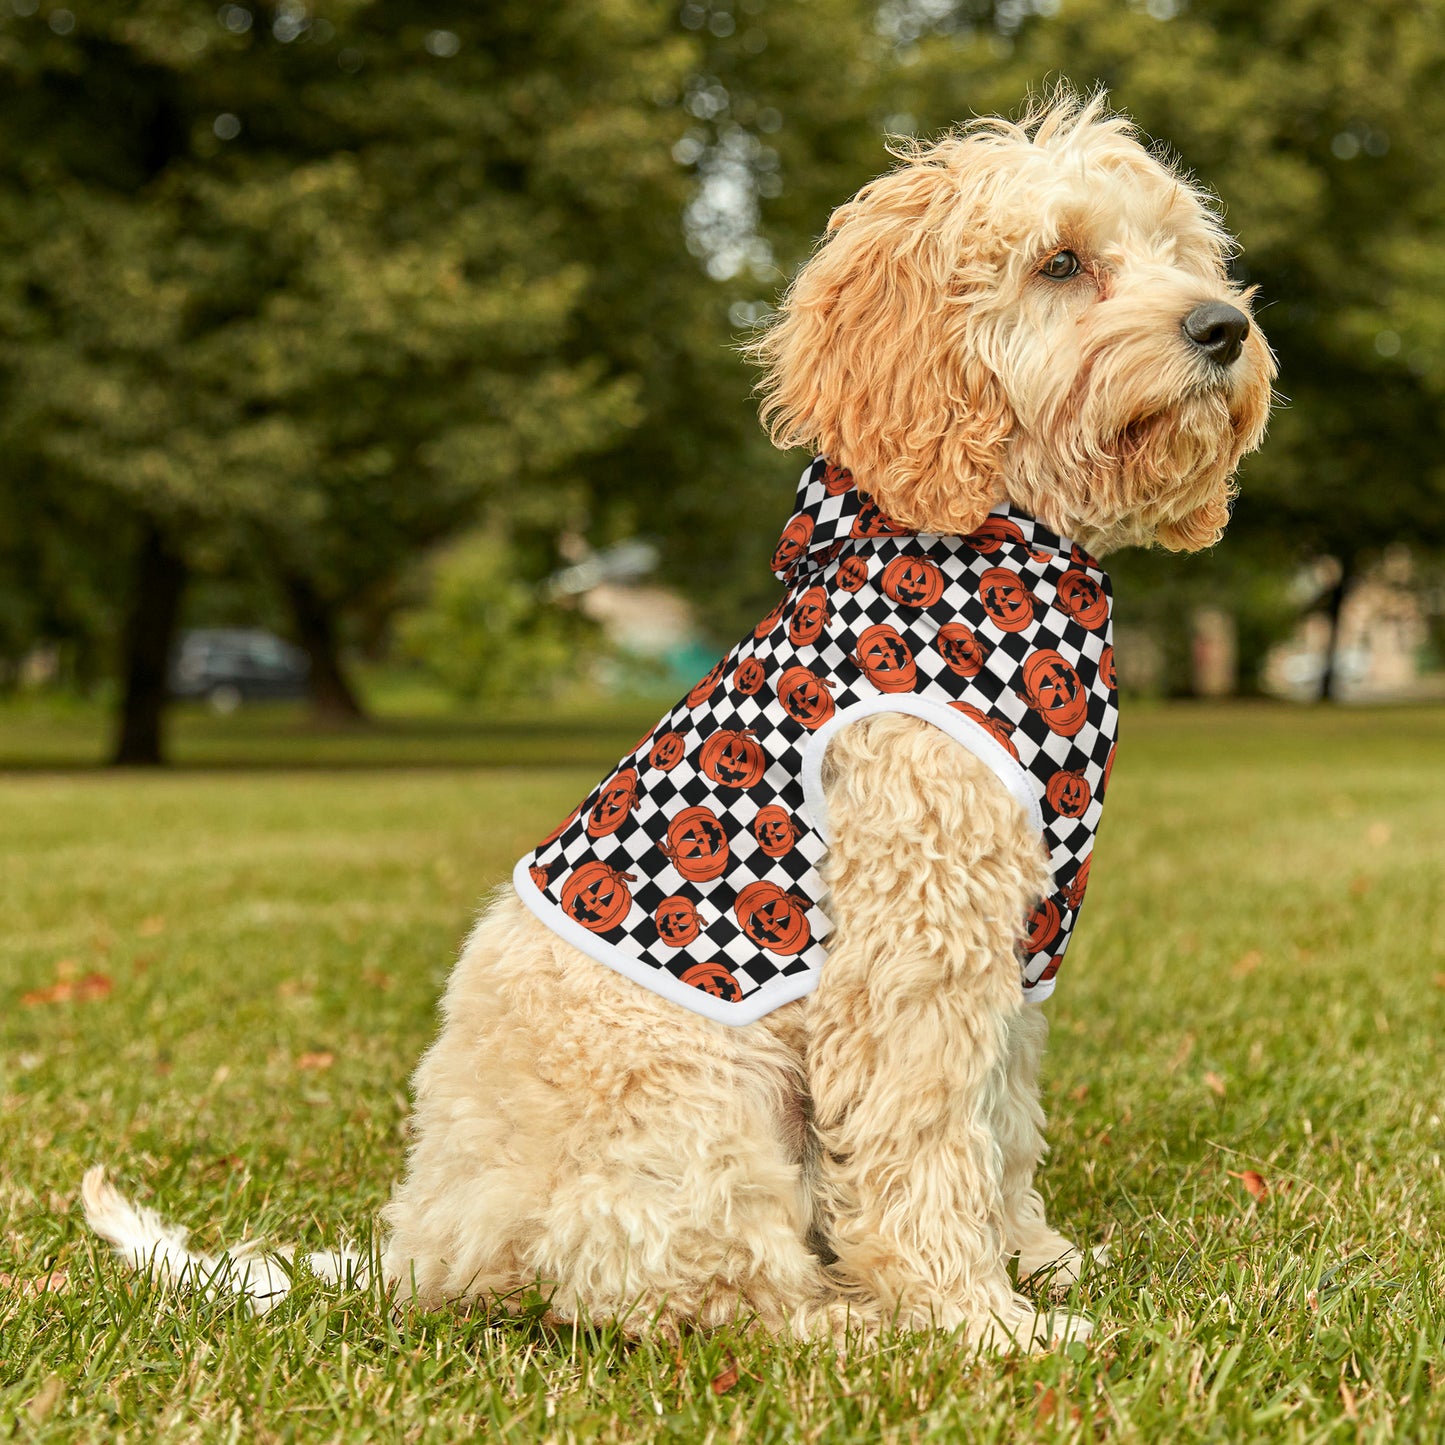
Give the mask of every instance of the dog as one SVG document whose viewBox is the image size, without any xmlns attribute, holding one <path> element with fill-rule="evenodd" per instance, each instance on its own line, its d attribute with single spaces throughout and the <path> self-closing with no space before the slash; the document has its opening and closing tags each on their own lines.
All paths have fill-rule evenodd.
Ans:
<svg viewBox="0 0 1445 1445">
<path fill-rule="evenodd" d="M 483 912 L 444 993 L 441 1032 L 417 1068 L 408 1169 L 386 1209 L 382 1273 L 399 1296 L 424 1305 L 514 1299 L 540 1286 L 556 1320 L 610 1321 L 660 1337 L 741 1320 L 772 1333 L 840 1341 L 899 1327 L 961 1329 L 976 1348 L 1039 1348 L 1088 1335 L 1088 1319 L 1042 1310 L 1009 1277 L 1075 1280 L 1085 1256 L 1049 1224 L 1034 1178 L 1045 1147 L 1037 1077 L 1047 1029 L 1020 939 L 1051 905 L 1076 914 L 1089 862 L 1061 881 L 1030 796 L 1006 763 L 1025 727 L 1039 756 L 1067 740 L 1030 683 L 947 726 L 940 711 L 896 707 L 898 684 L 868 670 L 860 647 L 837 672 L 881 704 L 858 710 L 817 749 L 814 806 L 828 816 L 827 848 L 810 860 L 816 894 L 769 896 L 771 934 L 757 953 L 828 930 L 821 964 L 772 967 L 782 992 L 753 1008 L 731 969 L 643 971 L 600 945 L 627 903 L 648 930 L 621 868 L 596 862 L 595 888 L 559 898 L 545 848 L 608 847 L 612 814 L 632 815 L 658 732 L 632 753 L 631 782 L 595 794 Z M 1077 647 L 1072 675 L 1113 696 L 1101 636 L 1069 611 L 1061 571 L 1085 576 L 1088 607 L 1108 588 L 1092 557 L 1132 544 L 1194 551 L 1221 537 L 1240 459 L 1263 440 L 1275 361 L 1227 267 L 1232 245 L 1213 203 L 1104 102 L 1061 91 L 1034 104 L 1020 122 L 986 118 L 895 152 L 899 164 L 840 207 L 751 352 L 763 368 L 762 415 L 775 445 L 819 454 L 804 483 L 824 498 L 854 490 L 864 540 L 922 561 L 945 555 L 975 581 L 1000 522 L 1017 522 L 1028 602 Z M 160 1247 L 162 1269 L 179 1278 L 196 1258 L 156 1217 L 134 1209 L 93 1169 L 84 1189 L 90 1223 L 136 1264 Z M 781 558 L 796 619 L 799 575 L 835 600 L 840 551 L 809 556 L 805 540 Z M 1094 750 L 1075 781 L 1102 796 L 1108 763 Z M 1013 633 L 979 626 L 983 649 L 1003 659 Z M 665 884 L 680 856 L 664 844 L 646 864 Z M 758 936 L 735 899 L 734 943 Z M 249 1294 L 264 1304 L 282 1288 L 272 1271 Z"/>
</svg>

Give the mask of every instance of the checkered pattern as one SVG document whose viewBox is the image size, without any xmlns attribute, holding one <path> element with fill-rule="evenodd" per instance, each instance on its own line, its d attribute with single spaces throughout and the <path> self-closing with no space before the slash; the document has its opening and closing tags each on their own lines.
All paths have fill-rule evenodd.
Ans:
<svg viewBox="0 0 1445 1445">
<path fill-rule="evenodd" d="M 1108 578 L 1091 558 L 1020 512 L 1002 506 L 970 537 L 919 535 L 894 527 L 843 471 L 818 458 L 808 467 L 773 563 L 787 589 L 781 602 L 617 766 L 555 835 L 522 860 L 515 875 L 528 905 L 599 959 L 638 979 L 670 975 L 666 992 L 717 1018 L 734 1006 L 751 1018 L 811 989 L 824 962 L 831 923 L 819 903 L 826 893 L 817 868 L 827 848 L 803 793 L 804 754 L 819 728 L 855 707 L 871 711 L 906 693 L 909 711 L 932 713 L 955 736 L 977 728 L 1015 757 L 1039 805 L 1056 888 L 1023 924 L 1023 986 L 1035 999 L 1049 994 L 1081 905 L 1116 736 Z"/>
</svg>

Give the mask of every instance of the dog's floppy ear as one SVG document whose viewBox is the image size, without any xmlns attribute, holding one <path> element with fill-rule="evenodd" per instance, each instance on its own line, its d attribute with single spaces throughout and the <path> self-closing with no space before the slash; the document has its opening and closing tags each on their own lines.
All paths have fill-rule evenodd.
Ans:
<svg viewBox="0 0 1445 1445">
<path fill-rule="evenodd" d="M 776 446 L 812 446 L 847 468 L 893 520 L 921 531 L 971 533 L 1003 495 L 1000 463 L 1014 421 L 997 379 L 979 356 L 971 333 L 962 198 L 970 143 L 960 137 L 911 154 L 905 164 L 867 186 L 832 216 L 826 237 L 789 287 L 775 320 L 748 351 L 764 368 L 762 417 Z"/>
</svg>

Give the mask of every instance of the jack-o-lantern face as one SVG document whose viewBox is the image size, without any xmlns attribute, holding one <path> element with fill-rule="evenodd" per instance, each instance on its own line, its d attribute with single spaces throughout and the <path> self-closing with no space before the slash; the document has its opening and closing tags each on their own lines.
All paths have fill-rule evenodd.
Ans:
<svg viewBox="0 0 1445 1445">
<path fill-rule="evenodd" d="M 721 729 L 711 735 L 703 745 L 699 754 L 699 764 L 706 775 L 725 787 L 748 788 L 760 781 L 766 768 L 766 756 L 752 730 Z"/>
<path fill-rule="evenodd" d="M 1026 921 L 1025 952 L 1032 955 L 1040 952 L 1049 947 L 1057 937 L 1061 926 L 1062 916 L 1057 903 L 1051 897 L 1039 901 L 1031 911 Z"/>
<path fill-rule="evenodd" d="M 688 693 L 686 703 L 688 707 L 697 707 L 711 695 L 722 675 L 726 660 L 720 660 Z"/>
<path fill-rule="evenodd" d="M 605 933 L 616 927 L 626 918 L 632 903 L 628 882 L 633 881 L 634 875 L 621 872 L 604 862 L 594 860 L 580 865 L 565 881 L 561 890 L 561 906 L 569 918 L 594 932 Z"/>
<path fill-rule="evenodd" d="M 1115 665 L 1114 650 L 1112 646 L 1107 646 L 1102 651 L 1098 665 L 1099 677 L 1107 688 L 1112 691 L 1117 688 L 1117 677 Z"/>
<path fill-rule="evenodd" d="M 756 694 L 764 684 L 766 675 L 762 663 L 755 657 L 750 657 L 740 664 L 733 675 L 733 685 L 739 692 L 750 696 Z"/>
<path fill-rule="evenodd" d="M 1051 731 L 1062 736 L 1072 736 L 1077 733 L 1085 720 L 1087 709 L 1087 695 L 1075 670 L 1058 652 L 1051 649 L 1042 649 L 1031 654 L 1023 666 L 1024 697 L 1030 707 L 1037 711 Z"/>
<path fill-rule="evenodd" d="M 854 555 L 845 559 L 840 563 L 836 575 L 836 581 L 839 588 L 850 593 L 857 592 L 868 580 L 868 563 L 861 557 Z"/>
<path fill-rule="evenodd" d="M 1108 600 L 1101 586 L 1086 571 L 1070 568 L 1057 582 L 1057 606 L 1077 620 L 1081 625 L 1092 630 L 1103 626 L 1108 617 Z"/>
<path fill-rule="evenodd" d="M 806 917 L 807 901 L 795 895 L 789 895 L 773 883 L 757 882 L 747 886 L 738 894 L 734 908 L 739 924 L 748 938 L 761 947 L 778 954 L 790 955 L 800 953 L 811 942 L 811 931 Z"/>
<path fill-rule="evenodd" d="M 881 692 L 902 692 L 911 690 L 916 685 L 916 664 L 906 641 L 894 628 L 886 624 L 877 624 L 868 628 L 860 635 L 853 659 L 871 683 Z"/>
<path fill-rule="evenodd" d="M 835 706 L 829 690 L 831 683 L 805 667 L 795 666 L 785 670 L 779 680 L 777 688 L 778 699 L 789 716 L 812 731 L 818 729 L 833 716 Z"/>
<path fill-rule="evenodd" d="M 693 903 L 683 895 L 674 895 L 664 899 L 658 906 L 654 915 L 654 921 L 659 937 L 664 944 L 673 947 L 682 947 L 696 939 L 702 931 L 702 922 Z"/>
<path fill-rule="evenodd" d="M 798 836 L 795 821 L 787 811 L 780 806 L 768 805 L 759 810 L 752 823 L 752 831 L 762 851 L 768 856 L 774 858 L 781 857 L 791 850 Z"/>
<path fill-rule="evenodd" d="M 823 481 L 824 492 L 830 496 L 839 495 L 853 486 L 854 479 L 850 470 L 830 462 L 826 465 Z"/>
<path fill-rule="evenodd" d="M 736 978 L 720 963 L 714 961 L 692 965 L 681 975 L 681 981 L 714 997 L 729 1002 L 739 1002 L 742 997 L 742 990 Z"/>
<path fill-rule="evenodd" d="M 921 608 L 931 606 L 941 598 L 946 583 L 941 568 L 927 558 L 902 556 L 894 559 L 884 568 L 880 581 L 882 591 L 902 606 Z"/>
<path fill-rule="evenodd" d="M 788 598 L 786 594 L 758 623 L 753 630 L 755 639 L 760 640 L 769 634 L 777 624 L 781 617 L 786 606 Z"/>
<path fill-rule="evenodd" d="M 1046 789 L 1046 800 L 1055 813 L 1064 818 L 1077 819 L 1086 812 L 1092 799 L 1092 791 L 1082 771 L 1066 771 L 1061 769 L 1052 774 Z"/>
<path fill-rule="evenodd" d="M 986 555 L 992 555 L 1005 545 L 1023 544 L 1024 538 L 1022 530 L 1013 522 L 1006 518 L 990 516 L 965 539 L 975 550 Z"/>
<path fill-rule="evenodd" d="M 1005 719 L 993 716 L 973 705 L 957 700 L 947 705 L 977 723 L 1015 759 L 1020 758 L 1017 749 L 1011 738 L 1016 726 Z"/>
<path fill-rule="evenodd" d="M 991 621 L 1001 630 L 1007 632 L 1019 632 L 1030 626 L 1034 619 L 1032 595 L 1017 572 L 1006 568 L 991 568 L 981 575 L 978 582 L 978 595 Z"/>
<path fill-rule="evenodd" d="M 1099 563 L 1075 542 L 1070 548 L 1070 561 L 1074 566 L 1101 570 Z"/>
<path fill-rule="evenodd" d="M 649 763 L 663 772 L 670 771 L 681 760 L 685 753 L 685 740 L 677 731 L 667 731 L 658 736 L 654 742 L 648 756 Z"/>
<path fill-rule="evenodd" d="M 670 820 L 665 840 L 658 845 L 680 875 L 690 881 L 709 881 L 721 875 L 728 863 L 729 851 L 726 833 L 716 814 L 705 806 L 694 806 L 682 810 Z"/>
<path fill-rule="evenodd" d="M 828 620 L 827 595 L 824 587 L 816 586 L 805 590 L 798 599 L 789 623 L 788 633 L 790 641 L 795 645 L 811 644 L 820 636 Z"/>
<path fill-rule="evenodd" d="M 1074 876 L 1061 892 L 1061 896 L 1069 908 L 1076 911 L 1081 907 L 1087 887 L 1092 858 L 1092 852 L 1079 867 Z"/>
<path fill-rule="evenodd" d="M 962 623 L 948 623 L 939 629 L 936 644 L 948 667 L 957 675 L 967 678 L 977 676 L 984 664 L 991 649 L 990 645 L 979 639 L 973 629 Z"/>
<path fill-rule="evenodd" d="M 621 770 L 610 779 L 598 796 L 589 815 L 586 827 L 587 834 L 594 838 L 610 835 L 624 822 L 637 801 L 638 776 L 635 770 L 629 768 Z"/>
<path fill-rule="evenodd" d="M 783 530 L 771 561 L 771 569 L 779 575 L 786 574 L 805 552 L 813 534 L 814 524 L 812 517 L 801 513 L 791 518 Z"/>
<path fill-rule="evenodd" d="M 549 870 L 538 865 L 531 865 L 528 870 L 531 881 L 538 890 L 545 890 L 549 883 Z"/>
<path fill-rule="evenodd" d="M 855 538 L 867 538 L 906 535 L 908 530 L 901 527 L 886 516 L 871 498 L 863 497 L 851 529 L 851 536 Z"/>
<path fill-rule="evenodd" d="M 581 811 L 580 803 L 547 837 L 543 839 L 539 847 L 544 847 L 554 841 L 577 819 Z"/>
</svg>

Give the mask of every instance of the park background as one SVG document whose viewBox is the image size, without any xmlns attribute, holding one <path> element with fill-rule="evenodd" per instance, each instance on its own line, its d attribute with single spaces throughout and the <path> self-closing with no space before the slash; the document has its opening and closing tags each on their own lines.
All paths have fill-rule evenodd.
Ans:
<svg viewBox="0 0 1445 1445">
<path fill-rule="evenodd" d="M 1440 1038 L 1445 1037 L 1445 145 L 1445 5 L 1438 0 L 502 0 L 469 4 L 0 0 L 0 1008 L 0 1431 L 51 1439 L 898 1438 L 1191 1440 L 1440 1438 L 1445 1336 Z M 1112 559 L 1125 716 L 1092 900 L 1057 1001 L 1046 1091 L 1055 1151 L 1044 1189 L 1066 1232 L 1114 1244 L 1075 1302 L 1102 1322 L 1095 1347 L 998 1370 L 949 1342 L 904 1344 L 858 1362 L 728 1334 L 669 1350 L 472 1314 L 396 1320 L 373 1294 L 301 1286 L 263 1326 L 223 1302 L 168 1304 L 90 1248 L 73 1214 L 80 1170 L 100 1158 L 210 1246 L 245 1232 L 317 1242 L 367 1230 L 405 1150 L 406 1074 L 434 1028 L 434 1003 L 478 900 L 773 598 L 767 561 L 804 461 L 767 446 L 738 351 L 843 199 L 888 164 L 885 140 L 1000 111 L 1061 79 L 1109 94 L 1220 198 L 1280 370 L 1281 402 L 1220 547 L 1196 558 L 1131 552 Z M 179 642 L 199 629 L 264 629 L 306 657 L 305 698 L 167 697 Z"/>
</svg>

